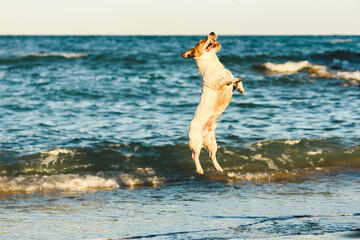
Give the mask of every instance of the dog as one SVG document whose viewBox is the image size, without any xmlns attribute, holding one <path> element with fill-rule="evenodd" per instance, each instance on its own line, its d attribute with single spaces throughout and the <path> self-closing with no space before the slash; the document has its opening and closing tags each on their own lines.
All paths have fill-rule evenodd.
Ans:
<svg viewBox="0 0 360 240">
<path fill-rule="evenodd" d="M 192 158 L 195 162 L 196 170 L 199 174 L 204 174 L 203 170 L 199 160 L 200 152 L 203 146 L 209 150 L 209 156 L 213 163 L 213 164 L 217 171 L 223 172 L 223 170 L 217 161 L 216 157 L 217 147 L 215 136 L 216 121 L 228 106 L 232 98 L 233 90 L 237 89 L 240 93 L 244 93 L 243 85 L 240 78 L 234 77 L 232 73 L 223 66 L 216 54 L 220 50 L 221 45 L 217 39 L 217 35 L 213 32 L 211 32 L 206 39 L 200 40 L 196 46 L 181 54 L 182 57 L 187 58 L 192 57 L 195 59 L 202 81 L 202 92 L 200 101 L 190 125 L 188 136 L 189 140 L 189 145 L 192 152 Z"/>
</svg>

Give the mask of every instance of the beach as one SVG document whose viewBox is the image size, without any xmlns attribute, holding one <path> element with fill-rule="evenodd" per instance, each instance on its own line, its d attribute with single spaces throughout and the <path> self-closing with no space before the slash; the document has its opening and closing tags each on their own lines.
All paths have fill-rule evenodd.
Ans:
<svg viewBox="0 0 360 240">
<path fill-rule="evenodd" d="M 193 59 L 183 59 L 180 54 L 196 44 L 202 36 L 0 36 L 0 219 L 0 239 L 249 239 L 348 239 L 359 238 L 360 218 L 360 91 L 360 36 L 218 36 L 222 48 L 218 54 L 220 61 L 236 76 L 242 78 L 245 94 L 235 92 L 229 106 L 217 121 L 216 138 L 219 146 L 217 157 L 225 172 L 216 172 L 205 149 L 199 158 L 206 174 L 198 175 L 191 157 L 187 136 L 190 123 L 201 95 L 201 80 Z"/>
</svg>

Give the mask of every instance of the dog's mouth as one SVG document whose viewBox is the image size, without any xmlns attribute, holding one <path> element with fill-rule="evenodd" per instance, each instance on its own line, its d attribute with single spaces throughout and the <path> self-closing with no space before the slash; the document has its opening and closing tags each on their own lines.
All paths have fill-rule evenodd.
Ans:
<svg viewBox="0 0 360 240">
<path fill-rule="evenodd" d="M 216 47 L 217 47 L 217 46 L 219 43 L 219 41 L 216 41 L 216 36 L 211 42 L 210 40 L 210 44 L 209 42 L 205 49 L 206 52 L 207 50 L 207 52 L 211 50 Z"/>
</svg>

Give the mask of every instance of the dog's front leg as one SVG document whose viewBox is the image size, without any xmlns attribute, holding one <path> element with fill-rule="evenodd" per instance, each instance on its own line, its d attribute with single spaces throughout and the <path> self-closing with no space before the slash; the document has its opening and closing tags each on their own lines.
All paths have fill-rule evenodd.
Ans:
<svg viewBox="0 0 360 240">
<path fill-rule="evenodd" d="M 220 88 L 226 86 L 230 86 L 230 85 L 238 83 L 238 82 L 242 80 L 240 78 L 236 78 L 229 74 L 226 76 L 221 78 L 217 81 L 219 89 Z"/>
<path fill-rule="evenodd" d="M 241 83 L 241 78 L 231 78 L 230 80 L 226 81 L 225 85 L 226 84 L 228 86 L 232 84 L 234 84 L 235 87 L 240 81 Z"/>
</svg>

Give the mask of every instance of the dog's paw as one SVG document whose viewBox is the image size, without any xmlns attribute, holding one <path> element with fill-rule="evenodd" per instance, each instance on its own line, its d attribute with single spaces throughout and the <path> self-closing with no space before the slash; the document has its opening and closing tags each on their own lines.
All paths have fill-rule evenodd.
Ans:
<svg viewBox="0 0 360 240">
<path fill-rule="evenodd" d="M 244 92 L 244 90 L 242 82 L 241 81 L 237 83 L 236 88 L 242 95 Z"/>
<path fill-rule="evenodd" d="M 197 169 L 196 172 L 202 175 L 204 174 L 204 173 L 203 169 Z"/>
<path fill-rule="evenodd" d="M 214 166 L 217 171 L 222 172 L 223 172 L 223 170 L 221 166 L 217 163 L 214 163 Z"/>
<path fill-rule="evenodd" d="M 223 171 L 223 169 L 219 166 L 220 167 L 216 167 L 216 170 L 222 173 Z"/>
</svg>

